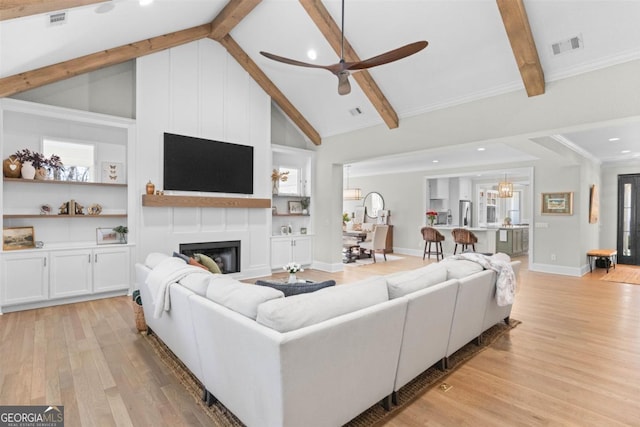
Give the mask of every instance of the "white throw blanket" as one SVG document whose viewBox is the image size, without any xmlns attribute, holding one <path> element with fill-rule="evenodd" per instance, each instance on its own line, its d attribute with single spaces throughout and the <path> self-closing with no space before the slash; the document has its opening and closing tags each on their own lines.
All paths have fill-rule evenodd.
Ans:
<svg viewBox="0 0 640 427">
<path fill-rule="evenodd" d="M 462 253 L 451 257 L 451 259 L 466 260 L 472 261 L 480 264 L 483 268 L 492 270 L 497 273 L 496 290 L 496 301 L 499 306 L 505 306 L 513 304 L 515 294 L 516 282 L 515 274 L 511 265 L 509 262 L 499 260 L 489 256 L 477 253 Z"/>
<path fill-rule="evenodd" d="M 154 310 L 154 318 L 160 318 L 164 311 L 170 311 L 170 297 L 169 295 L 170 285 L 178 281 L 187 275 L 193 273 L 203 273 L 202 268 L 186 264 L 181 258 L 166 258 L 160 262 L 152 269 L 147 278 L 146 283 L 149 286 L 150 292 L 154 298 L 155 309 Z"/>
</svg>

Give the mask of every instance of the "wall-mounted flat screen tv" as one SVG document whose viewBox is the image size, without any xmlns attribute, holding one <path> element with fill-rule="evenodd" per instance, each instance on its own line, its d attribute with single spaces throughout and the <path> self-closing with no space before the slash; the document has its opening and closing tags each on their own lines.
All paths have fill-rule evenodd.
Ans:
<svg viewBox="0 0 640 427">
<path fill-rule="evenodd" d="M 164 164 L 163 179 L 164 190 L 198 191 L 228 193 L 253 194 L 253 168 L 254 164 L 253 147 L 218 141 L 168 133 L 164 133 Z"/>
</svg>

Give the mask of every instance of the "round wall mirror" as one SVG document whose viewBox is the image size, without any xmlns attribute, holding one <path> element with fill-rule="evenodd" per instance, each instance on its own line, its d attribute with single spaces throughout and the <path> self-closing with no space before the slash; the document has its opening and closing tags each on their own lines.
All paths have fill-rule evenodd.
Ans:
<svg viewBox="0 0 640 427">
<path fill-rule="evenodd" d="M 384 200 L 379 192 L 370 192 L 365 196 L 363 205 L 366 209 L 366 215 L 370 218 L 377 218 L 380 210 L 384 210 Z"/>
</svg>

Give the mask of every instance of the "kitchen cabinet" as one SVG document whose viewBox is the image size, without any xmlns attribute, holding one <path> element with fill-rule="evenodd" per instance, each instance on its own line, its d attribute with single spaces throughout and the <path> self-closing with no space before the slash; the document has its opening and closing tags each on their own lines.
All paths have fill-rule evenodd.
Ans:
<svg viewBox="0 0 640 427">
<path fill-rule="evenodd" d="M 512 256 L 517 256 L 522 255 L 528 252 L 528 248 L 529 232 L 528 228 L 523 228 L 515 227 L 513 228 L 500 228 L 498 234 L 498 239 L 496 247 L 497 252 L 502 252 Z"/>
<path fill-rule="evenodd" d="M 312 261 L 312 236 L 296 235 L 288 236 L 274 236 L 271 240 L 271 268 L 275 270 L 280 269 L 286 264 L 290 262 L 295 262 L 304 265 L 309 265 Z"/>
<path fill-rule="evenodd" d="M 429 179 L 429 190 L 430 194 L 429 198 L 433 200 L 442 199 L 449 199 L 449 178 L 438 178 L 436 179 Z"/>
</svg>

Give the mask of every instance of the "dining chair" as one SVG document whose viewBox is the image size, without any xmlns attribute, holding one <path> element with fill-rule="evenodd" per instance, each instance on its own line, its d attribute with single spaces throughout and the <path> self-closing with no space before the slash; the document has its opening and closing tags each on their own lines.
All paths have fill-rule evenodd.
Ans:
<svg viewBox="0 0 640 427">
<path fill-rule="evenodd" d="M 387 261 L 385 250 L 386 246 L 386 239 L 388 231 L 388 225 L 377 225 L 373 233 L 372 239 L 369 241 L 364 241 L 359 244 L 361 250 L 368 251 L 370 256 L 373 258 L 374 263 L 376 262 L 375 253 L 381 251 L 383 255 L 385 261 Z"/>
</svg>

